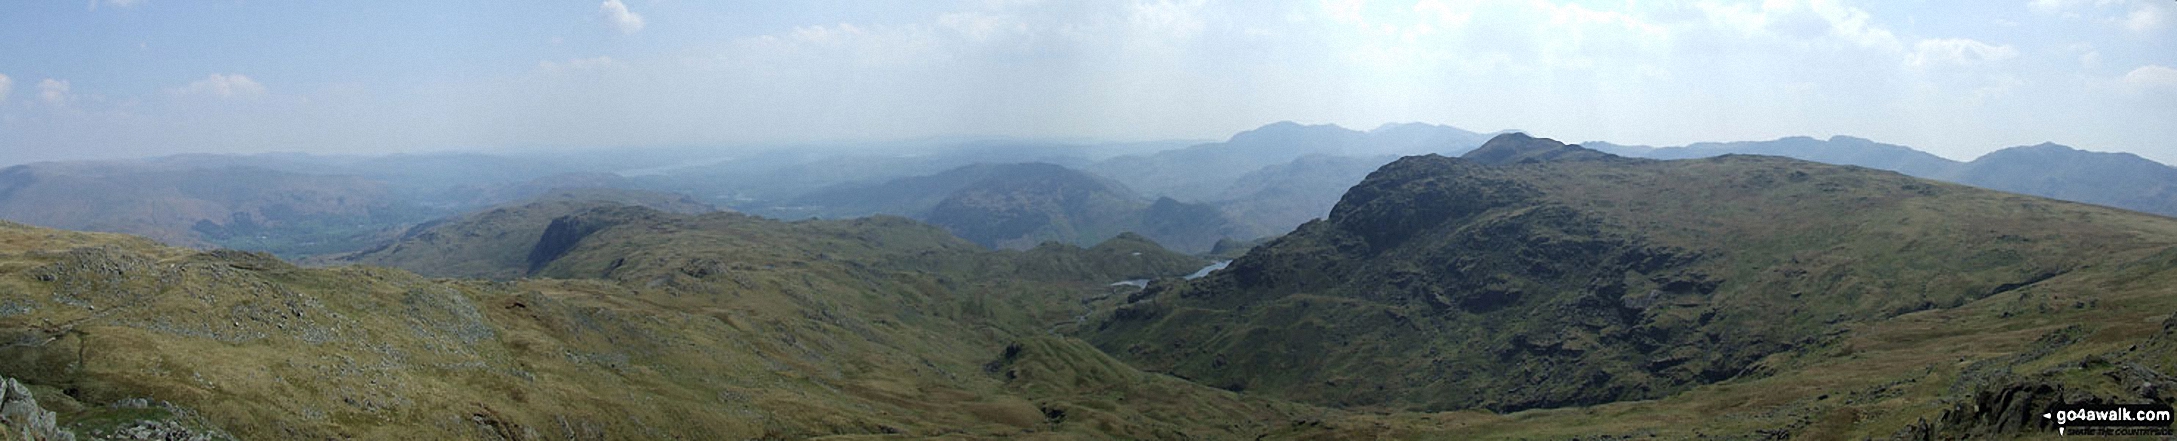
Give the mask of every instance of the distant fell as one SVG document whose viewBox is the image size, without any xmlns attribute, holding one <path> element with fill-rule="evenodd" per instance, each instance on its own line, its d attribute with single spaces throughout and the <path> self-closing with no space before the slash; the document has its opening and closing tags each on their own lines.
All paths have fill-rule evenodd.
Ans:
<svg viewBox="0 0 2177 441">
<path fill-rule="evenodd" d="M 782 203 L 754 208 L 750 213 L 786 219 L 856 217 L 874 215 L 904 216 L 930 222 L 973 242 L 995 248 L 1027 249 L 1052 240 L 1086 247 L 1131 231 L 1171 247 L 1192 252 L 1207 251 L 1217 240 L 1248 235 L 1213 207 L 1165 198 L 1149 199 L 1113 180 L 1048 162 L 1009 164 L 973 164 L 930 175 L 894 179 L 877 183 L 843 184 L 812 192 Z"/>
<path fill-rule="evenodd" d="M 2024 194 L 2103 205 L 2168 216 L 2177 216 L 2177 168 L 2129 154 L 2084 151 L 2052 143 L 2008 148 L 1992 152 L 1969 162 L 1956 162 L 1908 147 L 1837 135 L 1826 140 L 1803 137 L 1791 137 L 1768 141 L 1693 144 L 1681 147 L 1626 146 L 1593 142 L 1586 145 L 1625 156 L 1665 159 L 1701 158 L 1728 154 L 1756 154 L 1782 156 L 1834 164 L 1853 165 L 1895 171 L 1914 176 Z"/>
<path fill-rule="evenodd" d="M 993 174 L 951 192 L 929 209 L 924 219 L 973 242 L 996 248 L 1025 249 L 1047 241 L 1081 244 L 1093 244 L 1129 231 L 1139 233 L 1171 248 L 1193 252 L 1207 251 L 1216 241 L 1241 234 L 1216 209 L 1163 198 L 1149 202 L 1117 182 L 1051 164 L 1023 164 L 1011 173 Z"/>
<path fill-rule="evenodd" d="M 1574 145 L 1569 145 L 1546 138 L 1535 138 L 1522 133 L 1509 133 L 1493 138 L 1481 146 L 1460 156 L 1463 159 L 1477 163 L 1491 165 L 1537 162 L 1574 161 L 1613 158 L 1618 156 Z"/>
<path fill-rule="evenodd" d="M 1367 132 L 1346 129 L 1335 125 L 1306 125 L 1285 121 L 1238 133 L 1223 142 L 1203 144 L 1151 154 L 1123 156 L 1097 162 L 1086 167 L 1087 171 L 1112 178 L 1146 194 L 1196 202 L 1210 200 L 1245 174 L 1263 167 L 1290 162 L 1308 155 L 1359 156 L 1404 155 L 1428 153 L 1457 154 L 1473 148 L 1486 140 L 1486 136 L 1454 127 L 1424 124 L 1388 124 Z"/>
<path fill-rule="evenodd" d="M 39 226 L 142 235 L 171 244 L 201 248 L 218 246 L 263 249 L 293 256 L 325 252 L 373 240 L 381 231 L 425 217 L 429 212 L 399 198 L 383 183 L 355 176 L 310 175 L 246 166 L 188 167 L 141 161 L 109 161 L 29 164 L 0 169 L 0 218 Z"/>
<path fill-rule="evenodd" d="M 361 264 L 399 268 L 432 277 L 462 277 L 506 280 L 527 275 L 533 267 L 531 254 L 556 220 L 581 212 L 603 207 L 635 206 L 671 213 L 697 214 L 717 211 L 687 196 L 636 190 L 588 188 L 584 189 L 560 189 L 525 202 L 513 203 L 419 224 L 399 236 L 369 249 L 313 261 L 320 264 Z"/>
</svg>

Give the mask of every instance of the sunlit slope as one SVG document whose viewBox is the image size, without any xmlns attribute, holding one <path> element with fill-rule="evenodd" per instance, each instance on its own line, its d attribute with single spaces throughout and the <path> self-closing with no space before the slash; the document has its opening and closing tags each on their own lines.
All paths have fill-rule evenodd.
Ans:
<svg viewBox="0 0 2177 441">
<path fill-rule="evenodd" d="M 2101 283 L 2126 271 L 2161 279 L 2177 236 L 2177 220 L 1941 183 L 1886 172 L 1771 157 L 1734 156 L 1682 161 L 1627 160 L 1541 139 L 1507 134 L 1463 158 L 1409 157 L 1382 168 L 1349 192 L 1329 217 L 1254 250 L 1224 271 L 1186 283 L 1156 287 L 1084 328 L 1090 340 L 1122 359 L 1217 387 L 1324 405 L 1376 409 L 1533 409 L 1672 397 L 1661 404 L 1604 406 L 1629 415 L 1626 420 L 1545 412 L 1537 427 L 1502 422 L 1499 429 L 1558 427 L 1565 433 L 1593 433 L 1656 415 L 1655 406 L 1774 413 L 1723 424 L 1720 430 L 1772 430 L 1805 413 L 1766 400 L 1810 400 L 1807 409 L 1838 408 L 1814 397 L 1855 393 L 1873 382 L 1914 378 L 1940 385 L 1866 399 L 1911 418 L 1871 421 L 1856 415 L 1832 430 L 1896 430 L 1920 417 L 1941 420 L 1934 401 L 1988 385 L 1945 382 L 1972 361 L 2010 357 L 2053 327 L 2076 322 L 2096 350 L 2120 349 L 2153 331 L 2173 308 L 2160 285 Z M 2048 353 L 1983 365 L 2049 367 Z M 1694 388 L 1729 380 L 1731 384 L 1763 384 L 1768 396 L 1723 386 Z M 1982 426 L 1963 420 L 1947 428 L 1971 431 Z M 1632 424 L 1658 431 L 1673 426 Z"/>
<path fill-rule="evenodd" d="M 730 214 L 687 216 L 621 207 L 623 222 L 591 232 L 544 270 L 564 276 L 599 270 L 593 263 L 619 262 L 603 280 L 433 281 L 403 271 L 365 267 L 303 269 L 258 254 L 193 252 L 129 238 L 0 224 L 0 328 L 14 343 L 0 350 L 0 373 L 66 393 L 40 397 L 69 424 L 98 424 L 105 404 L 134 396 L 171 401 L 244 439 L 356 437 L 377 439 L 800 438 L 841 434 L 1083 437 L 1088 438 L 1249 437 L 1321 430 L 1288 424 L 1301 415 L 1337 415 L 1323 410 L 1253 399 L 1132 370 L 1082 343 L 1048 335 L 1047 326 L 1081 313 L 1084 299 L 1108 294 L 1107 277 L 1184 274 L 1202 263 L 1128 236 L 1091 249 L 1052 245 L 1023 252 L 991 252 L 903 219 L 786 223 Z M 605 240 L 668 236 L 661 245 L 611 244 Z"/>
</svg>

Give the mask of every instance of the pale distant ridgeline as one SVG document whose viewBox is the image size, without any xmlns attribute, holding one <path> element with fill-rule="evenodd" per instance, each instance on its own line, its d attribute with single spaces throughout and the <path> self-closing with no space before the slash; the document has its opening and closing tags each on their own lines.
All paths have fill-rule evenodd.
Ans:
<svg viewBox="0 0 2177 441">
<path fill-rule="evenodd" d="M 349 252 L 387 241 L 416 223 L 484 206 L 567 193 L 570 189 L 632 186 L 626 179 L 609 173 L 577 173 L 531 161 L 480 155 L 353 157 L 271 154 L 263 155 L 184 155 L 144 160 L 51 162 L 0 168 L 0 219 L 53 228 L 133 234 L 188 248 L 229 248 L 272 252 L 290 258 Z M 623 196 L 584 193 L 585 197 L 612 198 Z"/>
<path fill-rule="evenodd" d="M 189 247 L 209 247 L 237 235 L 253 235 L 260 231 L 318 223 L 340 226 L 358 226 L 413 217 L 382 182 L 357 176 L 313 175 L 242 166 L 185 167 L 143 162 L 34 163 L 0 169 L 0 219 L 56 228 L 127 233 Z"/>
<path fill-rule="evenodd" d="M 2011 192 L 2108 206 L 2168 216 L 2177 216 L 2177 169 L 2133 154 L 2084 151 L 2053 143 L 2008 148 L 1992 152 L 1968 162 L 1958 162 L 1906 147 L 1846 136 L 1837 136 L 1824 140 L 1805 137 L 1791 137 L 1768 141 L 1705 143 L 1660 148 L 1592 142 L 1582 145 L 1619 155 L 1660 159 L 1688 159 L 1733 154 L 1775 155 L 1842 165 L 1851 165 L 1895 171 L 1915 176 Z"/>
</svg>

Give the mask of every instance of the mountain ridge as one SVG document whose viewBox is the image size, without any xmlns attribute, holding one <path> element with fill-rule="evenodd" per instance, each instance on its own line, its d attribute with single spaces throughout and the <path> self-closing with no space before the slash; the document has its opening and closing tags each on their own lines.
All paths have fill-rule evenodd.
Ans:
<svg viewBox="0 0 2177 441">
<path fill-rule="evenodd" d="M 2017 146 L 1996 150 L 1969 161 L 1955 161 L 1907 147 L 1841 135 L 1822 140 L 1801 136 L 1774 140 L 1692 144 L 1680 147 L 1625 146 L 1601 142 L 1586 143 L 1602 150 L 1628 156 L 1661 159 L 1687 159 L 1729 154 L 1763 154 L 1896 171 L 1915 176 L 1998 190 L 2103 205 L 2166 216 L 2177 216 L 2177 168 L 2128 153 L 2091 152 L 2048 142 L 2030 146 Z"/>
<path fill-rule="evenodd" d="M 1758 367 L 1780 353 L 1835 344 L 1827 330 L 1837 323 L 1878 323 L 1918 311 L 1952 308 L 2049 280 L 2074 280 L 2082 268 L 2177 245 L 2177 222 L 2097 207 L 2018 196 L 1864 169 L 1773 157 L 1738 155 L 1675 161 L 1636 159 L 1500 161 L 1520 155 L 1564 151 L 1561 143 L 1506 135 L 1503 155 L 1476 149 L 1488 161 L 1432 156 L 1407 157 L 1384 167 L 1347 193 L 1330 215 L 1249 252 L 1222 271 L 1184 283 L 1156 286 L 1103 318 L 1085 338 L 1124 360 L 1221 387 L 1333 407 L 1438 410 L 1480 407 L 1501 411 L 1662 398 L 1705 384 L 1770 375 Z M 1768 219 L 1800 219 L 1788 229 Z"/>
</svg>

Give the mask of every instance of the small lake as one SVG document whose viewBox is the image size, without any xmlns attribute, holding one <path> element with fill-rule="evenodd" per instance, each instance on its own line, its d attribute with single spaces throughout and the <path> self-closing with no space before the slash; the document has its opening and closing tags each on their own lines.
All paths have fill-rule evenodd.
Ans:
<svg viewBox="0 0 2177 441">
<path fill-rule="evenodd" d="M 1231 262 L 1230 260 L 1221 260 L 1213 263 L 1183 278 L 1191 280 L 1201 278 L 1215 271 L 1223 269 L 1229 266 Z"/>
</svg>

